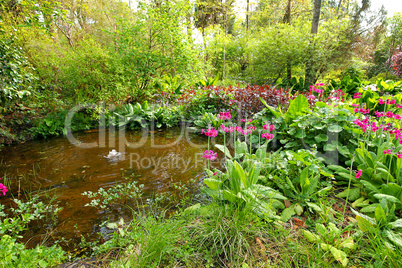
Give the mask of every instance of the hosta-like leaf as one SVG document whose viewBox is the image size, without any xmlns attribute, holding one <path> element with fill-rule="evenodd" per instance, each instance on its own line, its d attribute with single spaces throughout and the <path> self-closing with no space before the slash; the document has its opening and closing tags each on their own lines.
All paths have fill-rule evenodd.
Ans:
<svg viewBox="0 0 402 268">
<path fill-rule="evenodd" d="M 328 136 L 324 134 L 321 134 L 317 136 L 316 135 L 315 139 L 318 143 L 328 141 Z"/>
<path fill-rule="evenodd" d="M 320 213 L 322 212 L 322 209 L 317 205 L 313 203 L 307 202 L 305 203 L 311 208 Z"/>
<path fill-rule="evenodd" d="M 341 263 L 343 267 L 346 267 L 348 263 L 348 261 L 347 254 L 345 252 L 334 247 L 331 247 L 330 250 L 335 259 Z"/>
<path fill-rule="evenodd" d="M 303 207 L 299 204 L 295 204 L 294 211 L 295 209 L 296 214 L 300 216 L 303 212 Z"/>
<path fill-rule="evenodd" d="M 230 152 L 226 146 L 218 144 L 215 144 L 215 147 L 224 153 L 226 156 L 227 157 L 230 159 L 232 159 L 232 157 L 230 153 Z"/>
<path fill-rule="evenodd" d="M 402 237 L 401 235 L 389 230 L 384 230 L 384 234 L 394 243 L 399 246 L 402 247 Z"/>
<path fill-rule="evenodd" d="M 396 197 L 384 194 L 374 194 L 374 197 L 380 200 L 383 199 L 385 199 L 390 202 L 395 203 L 401 203 L 401 201 L 396 198 Z"/>
<path fill-rule="evenodd" d="M 316 229 L 319 234 L 325 239 L 326 238 L 328 234 L 327 230 L 324 225 L 320 223 L 316 223 Z"/>
<path fill-rule="evenodd" d="M 340 126 L 335 124 L 336 125 L 332 125 L 328 127 L 328 131 L 331 132 L 339 133 L 340 132 L 343 130 L 343 127 Z"/>
<path fill-rule="evenodd" d="M 336 197 L 342 198 L 346 198 L 349 194 L 349 200 L 354 201 L 358 199 L 361 195 L 360 190 L 360 188 L 350 188 L 352 189 L 347 189 L 344 191 L 336 195 Z"/>
<path fill-rule="evenodd" d="M 355 249 L 356 248 L 356 244 L 355 246 L 354 241 L 352 237 L 349 237 L 343 241 L 339 246 L 340 247 L 351 249 Z"/>
<path fill-rule="evenodd" d="M 302 229 L 301 232 L 302 232 L 304 237 L 311 243 L 316 243 L 320 242 L 320 237 L 317 235 L 310 232 L 306 230 Z"/>
<path fill-rule="evenodd" d="M 389 226 L 392 228 L 402 228 L 402 219 L 399 219 L 391 223 L 389 223 Z"/>
<path fill-rule="evenodd" d="M 281 216 L 281 221 L 283 222 L 287 222 L 292 216 L 296 214 L 294 207 L 294 205 L 291 206 L 283 210 Z"/>
<path fill-rule="evenodd" d="M 354 208 L 359 207 L 364 207 L 368 205 L 369 205 L 369 200 L 364 198 L 365 197 L 362 197 L 356 200 L 356 201 L 352 203 L 352 207 Z"/>
<path fill-rule="evenodd" d="M 206 178 L 205 180 L 204 178 L 204 182 L 211 190 L 215 190 L 219 189 L 222 184 L 222 181 L 220 180 L 215 179 L 211 178 Z"/>
</svg>

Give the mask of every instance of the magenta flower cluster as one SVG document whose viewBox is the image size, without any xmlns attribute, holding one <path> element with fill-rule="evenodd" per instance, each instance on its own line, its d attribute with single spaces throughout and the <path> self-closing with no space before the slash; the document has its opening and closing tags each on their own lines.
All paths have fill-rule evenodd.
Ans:
<svg viewBox="0 0 402 268">
<path fill-rule="evenodd" d="M 5 196 L 8 190 L 6 186 L 1 183 L 0 184 L 0 192 L 2 192 L 3 196 Z"/>
<path fill-rule="evenodd" d="M 265 124 L 267 125 L 263 125 L 263 129 L 265 130 L 269 130 L 271 133 L 274 129 L 275 131 L 275 126 L 273 125 Z"/>
<path fill-rule="evenodd" d="M 262 138 L 266 138 L 268 140 L 272 140 L 274 137 L 274 135 L 270 133 L 263 133 L 261 136 Z M 270 131 L 270 132 L 275 130 L 275 126 L 273 125 L 265 124 L 267 125 L 263 125 L 263 129 L 266 130 Z"/>
<path fill-rule="evenodd" d="M 204 134 L 209 137 L 216 137 L 218 135 L 218 131 L 214 129 L 210 129 L 206 130 L 202 129 L 201 134 Z"/>
<path fill-rule="evenodd" d="M 219 112 L 219 115 L 217 117 L 218 119 L 227 120 L 232 118 L 231 113 L 229 112 Z"/>
<path fill-rule="evenodd" d="M 211 161 L 214 161 L 217 157 L 217 153 L 215 153 L 211 150 L 206 150 L 204 153 L 204 155 L 202 157 L 207 159 Z"/>
</svg>

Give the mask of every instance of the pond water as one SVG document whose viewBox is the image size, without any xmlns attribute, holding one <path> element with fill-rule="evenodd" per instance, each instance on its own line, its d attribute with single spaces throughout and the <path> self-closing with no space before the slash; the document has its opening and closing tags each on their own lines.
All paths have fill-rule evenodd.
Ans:
<svg viewBox="0 0 402 268">
<path fill-rule="evenodd" d="M 128 131 L 124 133 L 109 131 L 92 130 L 73 134 L 73 138 L 57 137 L 44 140 L 33 141 L 2 148 L 0 159 L 0 178 L 7 177 L 12 183 L 6 198 L 2 197 L 1 202 L 10 203 L 11 197 L 24 196 L 28 193 L 44 191 L 47 196 L 56 196 L 56 200 L 63 209 L 59 214 L 57 224 L 51 228 L 51 233 L 47 226 L 38 226 L 31 228 L 26 241 L 30 247 L 42 242 L 46 236 L 47 245 L 63 237 L 71 242 L 79 242 L 82 236 L 90 240 L 96 239 L 100 230 L 99 224 L 103 221 L 109 219 L 117 221 L 120 216 L 115 213 L 102 211 L 85 205 L 91 200 L 86 196 L 81 194 L 86 191 L 96 192 L 101 187 L 106 189 L 120 183 L 127 183 L 127 177 L 144 185 L 144 193 L 167 192 L 171 191 L 173 184 L 181 182 L 186 183 L 192 180 L 200 183 L 205 175 L 204 168 L 206 164 L 202 157 L 207 145 L 207 137 L 193 133 L 188 129 L 175 128 L 161 131 L 143 132 Z"/>
</svg>

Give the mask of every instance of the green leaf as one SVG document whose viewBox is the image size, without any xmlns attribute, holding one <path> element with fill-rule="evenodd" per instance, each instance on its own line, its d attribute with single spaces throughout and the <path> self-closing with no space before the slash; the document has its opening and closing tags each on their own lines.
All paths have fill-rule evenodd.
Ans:
<svg viewBox="0 0 402 268">
<path fill-rule="evenodd" d="M 322 209 L 317 205 L 313 203 L 307 202 L 305 203 L 311 208 L 320 213 L 322 212 Z"/>
<path fill-rule="evenodd" d="M 283 210 L 281 216 L 281 221 L 283 222 L 287 222 L 292 216 L 296 214 L 294 207 L 294 205 L 291 206 Z"/>
<path fill-rule="evenodd" d="M 249 186 L 249 182 L 243 169 L 241 165 L 236 161 L 234 161 L 234 173 L 233 175 L 237 178 L 235 179 L 240 179 L 240 180 L 245 188 L 248 188 Z M 240 184 L 238 190 L 238 191 L 235 192 L 241 191 L 240 190 Z"/>
<path fill-rule="evenodd" d="M 318 143 L 323 142 L 329 141 L 328 140 L 328 136 L 324 134 L 321 134 L 317 136 L 316 135 L 315 139 Z"/>
<path fill-rule="evenodd" d="M 258 180 L 259 174 L 260 176 L 261 166 L 262 168 L 261 162 L 257 162 L 255 163 L 254 163 L 248 177 L 249 177 L 249 185 L 246 187 L 250 187 L 250 185 L 256 184 Z"/>
<path fill-rule="evenodd" d="M 346 198 L 349 194 L 349 200 L 354 201 L 358 199 L 361 195 L 360 190 L 360 188 L 351 188 L 350 190 L 346 189 L 346 190 L 336 195 L 336 197 L 342 198 Z"/>
<path fill-rule="evenodd" d="M 395 232 L 388 230 L 384 230 L 384 234 L 394 243 L 399 246 L 402 247 L 402 236 L 400 234 L 396 234 Z"/>
<path fill-rule="evenodd" d="M 226 146 L 218 144 L 215 144 L 215 147 L 225 154 L 227 158 L 228 157 L 230 159 L 232 159 L 232 157 L 230 153 L 230 152 Z"/>
<path fill-rule="evenodd" d="M 222 184 L 222 181 L 220 180 L 215 179 L 211 178 L 206 178 L 205 180 L 204 178 L 204 182 L 211 190 L 215 190 L 219 189 Z"/>
<path fill-rule="evenodd" d="M 304 237 L 311 243 L 316 243 L 320 242 L 320 237 L 317 235 L 310 232 L 306 230 L 302 229 L 301 232 L 302 232 Z"/>
<path fill-rule="evenodd" d="M 294 211 L 295 209 L 296 214 L 300 216 L 303 212 L 303 208 L 300 204 L 296 203 L 298 204 L 295 204 Z"/>
<path fill-rule="evenodd" d="M 391 228 L 402 228 L 402 219 L 399 219 L 391 223 L 389 223 L 389 226 L 391 226 Z"/>
<path fill-rule="evenodd" d="M 327 230 L 324 225 L 320 223 L 316 223 L 316 229 L 319 234 L 325 239 L 327 236 L 328 235 Z"/>
<path fill-rule="evenodd" d="M 379 222 L 385 223 L 386 221 L 386 215 L 384 210 L 380 204 L 379 206 L 377 206 L 374 212 L 375 218 L 377 223 L 381 223 Z"/>
<path fill-rule="evenodd" d="M 382 199 L 386 199 L 388 201 L 392 203 L 401 203 L 401 201 L 396 198 L 396 197 L 384 194 L 374 194 L 374 197 L 380 200 Z"/>
<path fill-rule="evenodd" d="M 338 133 L 342 131 L 344 129 L 340 126 L 335 124 L 336 125 L 332 125 L 328 127 L 328 131 L 331 132 L 333 132 Z"/>
<path fill-rule="evenodd" d="M 290 101 L 290 103 L 289 107 L 287 111 L 284 115 L 286 121 L 289 122 L 298 115 L 302 115 L 309 111 L 310 110 L 310 106 L 307 99 L 304 95 L 298 95 L 295 99 Z"/>
<path fill-rule="evenodd" d="M 348 263 L 348 259 L 347 256 L 345 252 L 334 247 L 331 247 L 330 250 L 335 259 L 341 263 L 343 267 L 346 267 Z"/>
<path fill-rule="evenodd" d="M 339 246 L 340 247 L 351 249 L 355 249 L 356 248 L 356 244 L 355 246 L 354 241 L 352 237 L 349 237 L 343 241 Z"/>
<path fill-rule="evenodd" d="M 304 168 L 300 176 L 300 185 L 302 189 L 302 193 L 307 193 L 310 186 L 310 180 L 308 178 L 308 167 L 307 167 L 305 168 Z"/>
<path fill-rule="evenodd" d="M 369 205 L 369 200 L 364 198 L 365 197 L 362 197 L 356 200 L 356 201 L 352 203 L 352 207 L 354 208 L 359 207 L 364 207 L 368 205 Z"/>
</svg>

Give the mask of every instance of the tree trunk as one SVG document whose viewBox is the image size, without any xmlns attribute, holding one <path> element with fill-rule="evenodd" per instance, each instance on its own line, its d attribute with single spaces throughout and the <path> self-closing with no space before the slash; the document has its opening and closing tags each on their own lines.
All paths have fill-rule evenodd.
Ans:
<svg viewBox="0 0 402 268">
<path fill-rule="evenodd" d="M 314 49 L 315 43 L 314 38 L 313 40 L 310 44 L 309 51 L 310 56 L 306 64 L 305 79 L 305 85 L 311 85 L 315 83 L 316 81 L 316 77 L 317 69 L 316 65 L 314 61 Z M 314 0 L 314 10 L 312 24 L 311 30 L 311 34 L 316 35 L 318 32 L 319 21 L 320 17 L 321 5 L 321 0 Z"/>
<path fill-rule="evenodd" d="M 284 23 L 291 24 L 291 6 L 292 0 L 288 0 L 288 1 L 285 13 L 283 20 Z M 287 70 L 287 79 L 290 80 L 292 79 L 292 64 L 291 57 L 288 57 L 286 66 Z"/>
<path fill-rule="evenodd" d="M 314 3 L 314 11 L 312 24 L 311 31 L 312 34 L 317 34 L 318 32 L 319 21 L 320 17 L 321 5 L 321 0 L 315 0 Z"/>
<path fill-rule="evenodd" d="M 249 26 L 249 0 L 247 0 L 246 13 L 246 31 L 248 34 Z"/>
</svg>

